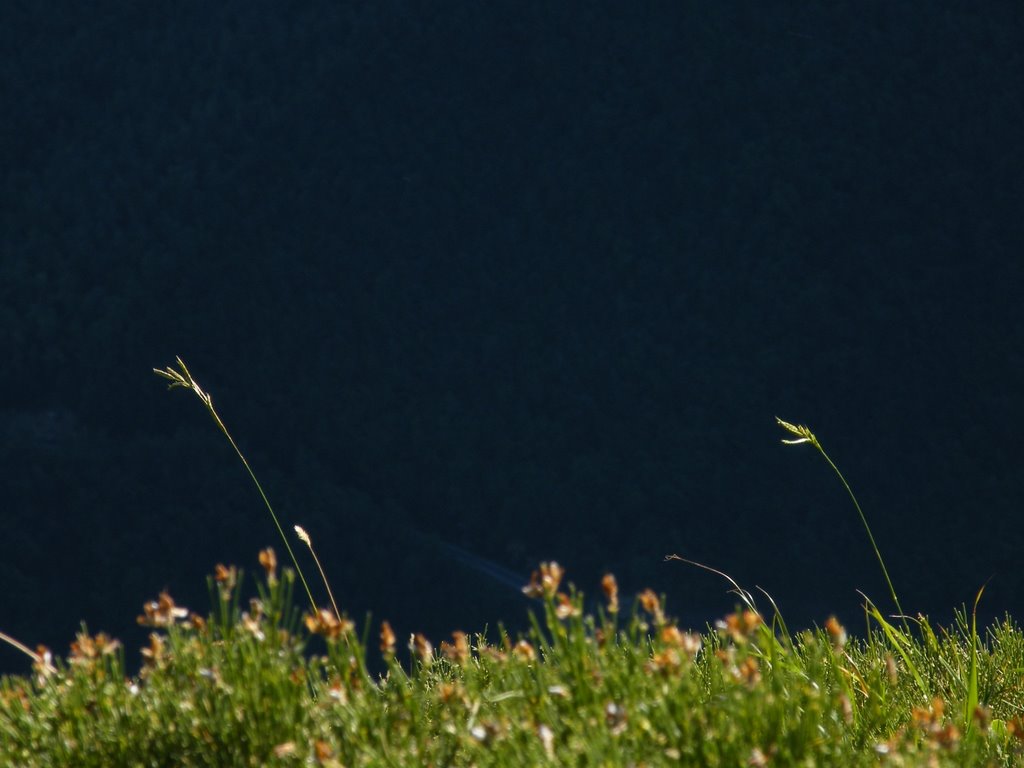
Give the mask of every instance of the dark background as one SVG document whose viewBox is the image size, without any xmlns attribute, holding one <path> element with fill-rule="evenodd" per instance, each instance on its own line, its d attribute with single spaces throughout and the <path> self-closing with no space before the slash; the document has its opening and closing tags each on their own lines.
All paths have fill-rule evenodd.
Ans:
<svg viewBox="0 0 1024 768">
<path fill-rule="evenodd" d="M 840 483 L 811 447 L 782 447 L 774 415 L 812 426 L 859 495 L 905 608 L 943 623 L 991 577 L 983 606 L 990 616 L 1024 609 L 1021 515 L 1024 244 L 1024 14 L 1019 3 L 661 3 L 183 2 L 161 5 L 109 2 L 0 3 L 0 630 L 63 654 L 81 620 L 126 639 L 133 664 L 143 635 L 133 618 L 162 588 L 201 613 L 209 607 L 204 577 L 219 560 L 255 572 L 258 549 L 282 544 L 245 471 L 196 398 L 166 389 L 151 371 L 183 356 L 249 458 L 288 530 L 297 522 L 311 531 L 338 600 L 355 617 L 389 618 L 400 635 L 522 624 L 529 606 L 514 588 L 540 560 L 557 559 L 588 593 L 612 569 L 627 593 L 651 586 L 668 594 L 670 611 L 698 627 L 733 608 L 725 581 L 663 557 L 676 551 L 771 592 L 792 626 L 821 622 L 833 611 L 858 628 L 859 587 L 888 609 L 888 592 L 860 522 Z M 3 669 L 25 671 L 28 659 L 0 646 Z M 477 557 L 514 575 L 492 580 Z M 297 549 L 315 588 L 315 566 Z"/>
</svg>

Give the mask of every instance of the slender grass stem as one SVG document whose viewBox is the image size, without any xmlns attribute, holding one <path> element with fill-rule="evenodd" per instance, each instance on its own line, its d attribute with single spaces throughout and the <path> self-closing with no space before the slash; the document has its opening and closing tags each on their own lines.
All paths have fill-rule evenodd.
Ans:
<svg viewBox="0 0 1024 768">
<path fill-rule="evenodd" d="M 255 485 L 274 522 L 308 596 L 314 615 L 318 609 L 300 566 L 273 508 L 254 472 L 212 404 L 212 397 L 199 386 L 192 376 L 181 358 L 176 357 L 180 371 L 169 366 L 165 369 L 153 369 L 156 374 L 170 381 L 169 389 L 182 387 L 193 392 L 204 404 L 211 416 L 238 456 Z"/>
<path fill-rule="evenodd" d="M 846 489 L 859 515 L 880 565 L 890 591 L 891 596 L 899 614 L 906 624 L 906 618 L 881 554 L 866 518 L 858 501 L 851 487 L 837 466 L 828 455 L 817 437 L 805 425 L 794 425 L 776 417 L 777 423 L 791 433 L 799 437 L 795 439 L 781 441 L 790 445 L 808 443 L 816 448 L 836 474 Z"/>
<path fill-rule="evenodd" d="M 323 568 L 313 547 L 309 534 L 300 525 L 295 525 L 294 529 L 299 539 L 305 543 L 311 552 L 331 601 L 336 617 L 341 618 L 341 614 L 339 610 Z"/>
<path fill-rule="evenodd" d="M 4 642 L 16 649 L 29 656 L 34 662 L 38 662 L 41 660 L 41 656 L 14 638 L 0 631 L 0 641 Z"/>
</svg>

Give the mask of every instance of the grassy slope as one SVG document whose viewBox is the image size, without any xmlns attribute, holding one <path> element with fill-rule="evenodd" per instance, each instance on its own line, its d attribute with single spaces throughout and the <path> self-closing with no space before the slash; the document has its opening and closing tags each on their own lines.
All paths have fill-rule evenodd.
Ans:
<svg viewBox="0 0 1024 768">
<path fill-rule="evenodd" d="M 0 686 L 0 764 L 29 766 L 456 765 L 804 765 L 1014 765 L 1020 762 L 1024 635 L 1009 621 L 991 628 L 978 644 L 965 614 L 960 614 L 956 629 L 936 636 L 922 618 L 912 634 L 872 618 L 868 637 L 850 640 L 836 623 L 791 637 L 747 606 L 701 635 L 679 631 L 654 593 L 641 594 L 635 615 L 618 618 L 613 581 L 605 581 L 605 606 L 599 617 L 581 615 L 582 595 L 562 589 L 560 568 L 545 563 L 531 589 L 544 606 L 528 637 L 494 639 L 457 634 L 435 649 L 426 638 L 412 637 L 407 661 L 387 628 L 380 627 L 380 653 L 368 653 L 353 624 L 327 611 L 300 621 L 289 600 L 296 579 L 289 569 L 280 578 L 264 557 L 265 577 L 258 585 L 259 596 L 240 606 L 240 576 L 234 568 L 220 568 L 211 582 L 216 608 L 206 619 L 177 608 L 169 598 L 151 603 L 141 619 L 154 629 L 139 678 L 125 679 L 123 649 L 106 637 L 80 634 L 65 661 L 39 655 L 32 676 L 6 677 Z M 972 659 L 976 659 L 978 707 L 971 704 Z M 367 671 L 368 655 L 383 673 Z"/>
<path fill-rule="evenodd" d="M 854 494 L 813 433 L 805 426 L 778 421 L 796 444 L 808 443 L 821 453 L 848 490 L 879 561 L 900 617 L 893 623 L 866 599 L 866 636 L 851 640 L 836 620 L 793 637 L 777 611 L 768 624 L 750 594 L 732 582 L 741 607 L 703 634 L 684 632 L 665 614 L 664 599 L 648 591 L 636 597 L 634 614 L 620 620 L 617 586 L 609 574 L 602 583 L 606 603 L 596 617 L 582 614 L 583 595 L 562 589 L 562 569 L 545 562 L 525 590 L 544 604 L 527 638 L 454 635 L 437 649 L 419 634 L 408 641 L 408 662 L 400 661 L 396 638 L 386 622 L 379 627 L 379 654 L 369 670 L 367 625 L 361 638 L 331 597 L 332 610 L 318 608 L 274 510 L 206 393 L 180 361 L 157 374 L 198 396 L 249 472 L 296 568 L 279 575 L 272 550 L 259 553 L 265 577 L 243 610 L 238 569 L 219 566 L 210 581 L 215 611 L 205 618 L 177 606 L 168 594 L 146 605 L 138 621 L 154 629 L 139 677 L 127 679 L 121 644 L 83 629 L 66 660 L 54 659 L 48 649 L 31 650 L 0 634 L 32 658 L 33 674 L 0 681 L 0 765 L 49 766 L 473 765 L 845 765 L 1020 765 L 1024 748 L 1024 634 L 1008 619 L 979 636 L 973 613 L 959 612 L 954 629 L 936 634 L 926 619 L 904 616 L 878 547 Z M 291 602 L 297 575 L 311 606 L 301 621 Z M 312 642 L 322 644 L 327 653 L 309 653 Z M 295 529 L 315 557 L 306 531 Z"/>
</svg>

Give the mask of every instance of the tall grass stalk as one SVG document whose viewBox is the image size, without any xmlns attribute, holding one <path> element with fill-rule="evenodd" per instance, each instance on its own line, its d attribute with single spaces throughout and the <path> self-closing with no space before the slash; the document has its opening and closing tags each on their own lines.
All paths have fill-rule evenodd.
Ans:
<svg viewBox="0 0 1024 768">
<path fill-rule="evenodd" d="M 341 618 L 341 614 L 338 607 L 323 568 L 315 551 L 312 544 L 311 538 L 302 526 L 295 525 L 294 529 L 298 538 L 307 545 L 318 569 L 329 596 L 333 608 L 337 617 Z"/>
<path fill-rule="evenodd" d="M 878 560 L 887 583 L 894 603 L 905 625 L 907 620 L 899 601 L 883 559 L 866 518 L 849 484 L 837 466 L 828 455 L 817 437 L 804 425 L 795 425 L 776 417 L 777 423 L 792 434 L 797 435 L 796 439 L 782 439 L 783 443 L 790 445 L 809 443 L 820 453 L 839 478 L 846 489 L 859 515 Z"/>
<path fill-rule="evenodd" d="M 193 392 L 201 401 L 238 456 L 255 485 L 276 526 L 308 596 L 314 615 L 317 611 L 316 603 L 296 557 L 269 500 L 250 465 L 236 443 L 212 404 L 212 398 L 209 393 L 205 392 L 195 380 L 180 357 L 175 357 L 180 371 L 169 366 L 164 369 L 153 369 L 154 373 L 170 381 L 169 389 L 180 387 Z"/>
</svg>

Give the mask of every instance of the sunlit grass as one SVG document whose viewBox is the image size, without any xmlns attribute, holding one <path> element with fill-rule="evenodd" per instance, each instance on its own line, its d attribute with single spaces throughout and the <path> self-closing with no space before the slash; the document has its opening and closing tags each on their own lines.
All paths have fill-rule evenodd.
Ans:
<svg viewBox="0 0 1024 768">
<path fill-rule="evenodd" d="M 35 663 L 31 673 L 0 680 L 0 765 L 36 766 L 453 765 L 846 765 L 1015 765 L 1022 759 L 1024 634 L 1009 619 L 988 629 L 982 642 L 965 613 L 950 631 L 906 637 L 906 661 L 883 639 L 855 639 L 835 620 L 791 636 L 780 634 L 759 612 L 743 606 L 700 632 L 678 626 L 663 597 L 643 591 L 630 614 L 622 617 L 612 579 L 603 582 L 605 600 L 595 615 L 583 612 L 584 595 L 569 585 L 557 563 L 544 563 L 527 589 L 539 602 L 532 629 L 523 635 L 487 637 L 456 632 L 436 645 L 420 634 L 410 638 L 408 656 L 395 652 L 396 638 L 386 621 L 374 627 L 372 649 L 351 621 L 327 611 L 301 616 L 292 607 L 293 569 L 278 574 L 273 556 L 264 550 L 255 596 L 243 600 L 242 571 L 221 565 L 210 580 L 214 609 L 203 617 L 178 605 L 166 594 L 148 604 L 139 620 L 153 630 L 137 677 L 126 677 L 124 648 L 114 639 L 81 631 L 66 657 Z M 910 674 L 907 659 L 918 669 L 924 688 Z"/>
<path fill-rule="evenodd" d="M 781 441 L 788 445 L 810 444 L 819 452 L 838 477 L 851 499 L 861 520 L 878 561 L 889 589 L 892 599 L 901 618 L 904 614 L 891 579 L 876 541 L 862 509 L 852 489 L 844 476 L 837 466 L 826 452 L 818 439 L 806 425 L 795 425 L 776 417 L 777 424 L 797 437 Z"/>
<path fill-rule="evenodd" d="M 833 616 L 811 629 L 792 633 L 768 594 L 770 617 L 761 612 L 756 597 L 721 570 L 670 555 L 727 579 L 738 601 L 735 611 L 702 628 L 679 627 L 664 596 L 645 589 L 626 604 L 612 573 L 601 579 L 603 601 L 593 613 L 584 612 L 584 597 L 555 562 L 542 563 L 522 590 L 538 602 L 528 633 L 487 636 L 456 631 L 438 642 L 414 633 L 403 650 L 388 621 L 360 628 L 339 609 L 308 533 L 296 525 L 296 534 L 306 543 L 327 588 L 332 610 L 318 607 L 260 483 L 203 391 L 179 359 L 179 368 L 156 372 L 199 396 L 256 484 L 295 566 L 280 571 L 272 548 L 259 552 L 255 594 L 245 597 L 243 572 L 218 563 L 209 579 L 212 609 L 203 615 L 178 605 L 167 592 L 145 604 L 137 622 L 152 629 L 138 676 L 126 675 L 126 651 L 116 639 L 82 629 L 63 658 L 0 634 L 29 658 L 30 672 L 0 679 L 0 766 L 69 766 L 516 766 L 553 765 L 636 766 L 685 765 L 716 766 L 904 766 L 1019 765 L 1024 758 L 1024 634 L 1010 618 L 979 632 L 976 606 L 956 612 L 953 628 L 936 632 L 926 618 L 904 615 L 878 548 L 852 490 L 808 428 L 779 421 L 785 429 L 820 450 L 853 498 L 899 612 L 896 624 L 865 597 L 868 634 L 854 638 Z M 297 576 L 309 599 L 308 612 L 292 606 Z"/>
<path fill-rule="evenodd" d="M 212 398 L 196 381 L 181 358 L 176 357 L 178 368 L 168 366 L 163 369 L 152 369 L 157 375 L 170 381 L 169 389 L 181 388 L 192 392 L 203 404 L 219 429 L 230 443 L 256 487 L 265 506 L 269 512 L 304 587 L 312 607 L 316 610 L 316 603 L 296 558 L 291 548 L 289 541 L 269 500 L 254 472 L 213 405 Z"/>
</svg>

